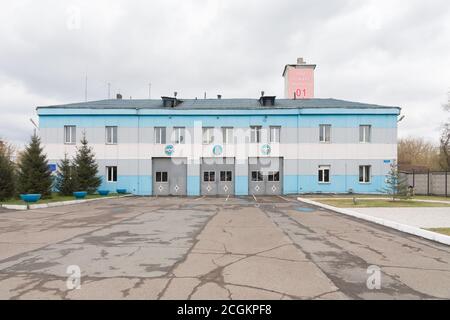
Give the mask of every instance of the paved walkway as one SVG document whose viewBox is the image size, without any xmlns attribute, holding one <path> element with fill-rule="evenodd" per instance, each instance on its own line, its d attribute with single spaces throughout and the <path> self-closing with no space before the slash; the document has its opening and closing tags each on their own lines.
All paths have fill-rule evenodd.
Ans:
<svg viewBox="0 0 450 320">
<path fill-rule="evenodd" d="M 372 216 L 389 220 L 408 225 L 424 228 L 443 228 L 447 227 L 450 228 L 450 207 L 421 207 L 419 208 L 348 208 L 353 211 Z"/>
<path fill-rule="evenodd" d="M 242 198 L 132 198 L 107 200 L 71 206 L 0 214 L 0 298 L 5 299 L 268 299 L 410 299 L 450 298 L 450 249 L 446 246 L 297 202 L 295 198 L 277 197 Z M 78 265 L 81 270 L 81 290 L 67 290 L 67 267 L 71 265 Z M 367 286 L 368 267 L 377 265 L 381 271 L 381 288 L 373 290 Z"/>
</svg>

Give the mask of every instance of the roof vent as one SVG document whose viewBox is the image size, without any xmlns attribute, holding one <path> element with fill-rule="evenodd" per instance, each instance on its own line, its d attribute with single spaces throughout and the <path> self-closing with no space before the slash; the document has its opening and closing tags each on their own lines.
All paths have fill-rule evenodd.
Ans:
<svg viewBox="0 0 450 320">
<path fill-rule="evenodd" d="M 162 97 L 161 97 L 163 101 L 163 106 L 167 108 L 171 108 L 175 107 L 182 102 L 175 97 L 168 97 L 164 96 Z"/>
<path fill-rule="evenodd" d="M 119 92 L 116 96 L 117 100 L 121 100 L 122 98 L 122 96 Z"/>
<path fill-rule="evenodd" d="M 217 99 L 221 99 L 222 97 L 222 95 L 218 94 L 217 97 Z"/>
<path fill-rule="evenodd" d="M 276 96 L 266 96 L 262 95 L 259 100 L 259 102 L 261 105 L 262 106 L 274 106 L 275 104 L 275 102 Z"/>
<path fill-rule="evenodd" d="M 306 64 L 306 62 L 303 57 L 299 57 L 298 59 L 297 57 L 297 63 L 298 65 L 302 65 Z"/>
</svg>

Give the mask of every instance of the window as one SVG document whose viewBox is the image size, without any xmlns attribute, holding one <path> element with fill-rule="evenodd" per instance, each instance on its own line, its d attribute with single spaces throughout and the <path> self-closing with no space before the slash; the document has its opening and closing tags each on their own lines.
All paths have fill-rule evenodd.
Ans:
<svg viewBox="0 0 450 320">
<path fill-rule="evenodd" d="M 76 142 L 76 126 L 64 126 L 64 143 L 67 144 L 75 144 Z"/>
<path fill-rule="evenodd" d="M 359 128 L 359 141 L 362 143 L 370 143 L 371 141 L 371 126 L 369 125 L 360 125 Z"/>
<path fill-rule="evenodd" d="M 115 166 L 108 166 L 106 167 L 107 175 L 107 182 L 117 182 L 117 167 Z"/>
<path fill-rule="evenodd" d="M 330 125 L 323 124 L 319 125 L 319 132 L 320 130 L 319 136 L 320 142 L 331 142 L 331 125 Z"/>
<path fill-rule="evenodd" d="M 168 172 L 156 172 L 156 176 L 155 178 L 156 182 L 163 183 L 168 182 Z"/>
<path fill-rule="evenodd" d="M 174 127 L 174 143 L 177 144 L 183 144 L 185 143 L 184 138 L 185 140 L 185 128 L 183 127 Z"/>
<path fill-rule="evenodd" d="M 279 171 L 270 171 L 268 174 L 268 181 L 271 182 L 276 182 L 280 181 L 280 175 Z"/>
<path fill-rule="evenodd" d="M 251 134 L 250 138 L 250 142 L 253 143 L 260 143 L 261 141 L 261 126 L 251 126 L 250 129 L 250 134 Z"/>
<path fill-rule="evenodd" d="M 251 174 L 251 181 L 256 182 L 263 181 L 263 176 L 262 172 L 258 171 L 252 171 Z"/>
<path fill-rule="evenodd" d="M 215 172 L 213 171 L 206 171 L 204 172 L 203 181 L 206 182 L 215 182 Z"/>
<path fill-rule="evenodd" d="M 117 126 L 106 126 L 106 144 L 117 144 Z"/>
<path fill-rule="evenodd" d="M 321 183 L 329 183 L 330 181 L 330 166 L 319 166 L 318 173 L 318 182 Z"/>
<path fill-rule="evenodd" d="M 155 127 L 155 144 L 166 144 L 166 128 L 164 127 Z"/>
<path fill-rule="evenodd" d="M 364 166 L 359 166 L 359 182 L 362 183 L 370 183 L 371 179 L 371 166 L 367 165 L 362 165 Z"/>
<path fill-rule="evenodd" d="M 229 144 L 233 143 L 234 138 L 233 135 L 233 128 L 231 127 L 224 127 L 222 128 L 223 144 Z"/>
<path fill-rule="evenodd" d="M 210 127 L 203 127 L 202 138 L 203 136 L 203 144 L 212 144 L 214 141 L 214 128 Z"/>
<path fill-rule="evenodd" d="M 280 133 L 281 127 L 270 127 L 270 143 L 279 143 L 280 141 Z"/>
<path fill-rule="evenodd" d="M 232 171 L 221 171 L 220 174 L 220 181 L 223 182 L 231 182 L 232 180 Z"/>
</svg>

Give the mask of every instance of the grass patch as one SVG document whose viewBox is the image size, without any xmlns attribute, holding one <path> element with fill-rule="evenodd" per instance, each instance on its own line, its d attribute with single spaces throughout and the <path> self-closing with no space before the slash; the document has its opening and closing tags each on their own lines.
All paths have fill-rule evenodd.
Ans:
<svg viewBox="0 0 450 320">
<path fill-rule="evenodd" d="M 433 203 L 421 202 L 406 200 L 398 200 L 394 201 L 386 199 L 387 200 L 365 200 L 357 197 L 356 205 L 351 198 L 347 199 L 329 199 L 318 200 L 318 202 L 329 205 L 342 208 L 356 208 L 385 207 L 449 207 L 450 204 Z"/>
<path fill-rule="evenodd" d="M 31 204 L 45 204 L 55 202 L 65 201 L 78 200 L 73 196 L 62 196 L 56 193 L 53 193 L 50 199 L 41 199 L 37 202 Z M 5 201 L 0 202 L 0 204 L 17 205 L 26 205 L 26 203 L 19 198 L 15 198 L 17 199 L 12 199 Z M 119 195 L 115 193 L 111 193 L 107 195 L 109 196 L 102 196 L 98 194 L 87 195 L 84 199 L 92 199 L 106 197 L 112 196 L 116 196 Z"/>
<path fill-rule="evenodd" d="M 385 194 L 310 194 L 306 195 L 300 195 L 301 197 L 306 198 L 319 199 L 323 198 L 329 200 L 327 199 L 340 198 L 346 198 L 351 199 L 355 197 L 358 199 L 373 198 L 382 198 L 391 199 L 392 197 Z M 450 203 L 450 197 L 440 196 L 431 196 L 433 195 L 428 196 L 424 195 L 417 195 L 413 197 L 410 199 L 423 200 L 432 200 L 449 201 Z"/>
<path fill-rule="evenodd" d="M 439 233 L 450 236 L 450 228 L 429 228 L 431 229 L 427 229 L 427 230 Z"/>
</svg>

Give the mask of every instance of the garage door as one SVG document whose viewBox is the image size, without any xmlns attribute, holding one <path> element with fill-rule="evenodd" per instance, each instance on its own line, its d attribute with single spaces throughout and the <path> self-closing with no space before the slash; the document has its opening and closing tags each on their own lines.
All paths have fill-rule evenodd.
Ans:
<svg viewBox="0 0 450 320">
<path fill-rule="evenodd" d="M 187 162 L 186 158 L 152 158 L 153 195 L 187 195 Z"/>
<path fill-rule="evenodd" d="M 234 195 L 234 185 L 235 163 L 234 158 L 203 158 L 202 160 L 200 173 L 201 175 L 201 195 L 224 195 Z"/>
<path fill-rule="evenodd" d="M 283 175 L 283 158 L 275 158 L 265 157 L 263 158 L 249 158 L 249 172 L 248 176 L 249 180 L 249 195 L 282 195 Z"/>
</svg>

